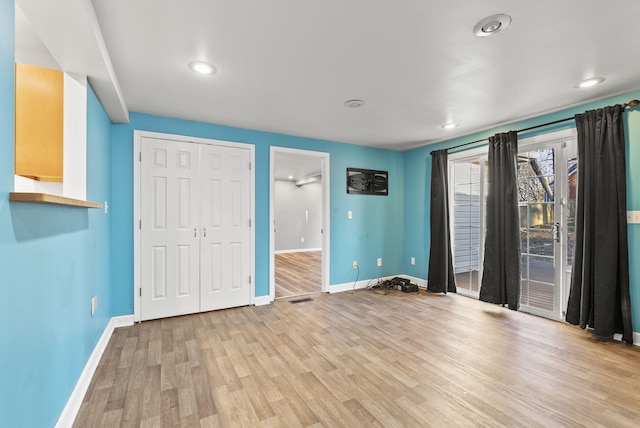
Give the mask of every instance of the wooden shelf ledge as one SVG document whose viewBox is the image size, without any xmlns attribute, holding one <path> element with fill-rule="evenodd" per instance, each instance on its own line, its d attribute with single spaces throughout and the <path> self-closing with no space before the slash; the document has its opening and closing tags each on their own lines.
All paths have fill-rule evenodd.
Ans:
<svg viewBox="0 0 640 428">
<path fill-rule="evenodd" d="M 10 195 L 9 200 L 15 202 L 22 202 L 44 204 L 62 205 L 65 206 L 85 208 L 101 208 L 104 206 L 99 203 L 76 199 L 55 195 L 43 193 L 19 192 L 11 192 Z"/>
</svg>

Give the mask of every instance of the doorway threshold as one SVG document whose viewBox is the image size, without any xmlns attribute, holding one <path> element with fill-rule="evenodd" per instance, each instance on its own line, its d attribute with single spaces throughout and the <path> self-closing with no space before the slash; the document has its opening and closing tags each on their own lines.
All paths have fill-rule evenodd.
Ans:
<svg viewBox="0 0 640 428">
<path fill-rule="evenodd" d="M 295 298 L 310 296 L 316 295 L 322 293 L 322 291 L 313 291 L 311 292 L 300 293 L 284 296 L 280 296 L 275 298 L 276 302 L 278 300 L 285 300 Z"/>
</svg>

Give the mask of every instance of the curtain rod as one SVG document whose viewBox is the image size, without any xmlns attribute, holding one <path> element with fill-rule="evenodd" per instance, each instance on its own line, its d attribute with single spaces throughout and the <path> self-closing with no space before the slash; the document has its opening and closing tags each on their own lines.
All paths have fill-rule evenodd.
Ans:
<svg viewBox="0 0 640 428">
<path fill-rule="evenodd" d="M 536 129 L 561 123 L 569 121 L 574 120 L 574 117 L 570 117 L 562 119 L 522 129 L 516 131 L 514 132 L 519 133 Z M 446 149 L 448 151 L 489 140 L 486 138 L 482 138 L 474 141 L 462 144 Z M 640 105 L 640 100 L 632 100 L 624 104 L 620 104 L 623 110 L 627 108 L 633 108 Z"/>
</svg>

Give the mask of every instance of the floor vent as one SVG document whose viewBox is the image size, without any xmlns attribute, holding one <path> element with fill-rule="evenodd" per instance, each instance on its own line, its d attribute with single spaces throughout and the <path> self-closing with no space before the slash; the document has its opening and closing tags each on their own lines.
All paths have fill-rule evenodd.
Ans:
<svg viewBox="0 0 640 428">
<path fill-rule="evenodd" d="M 312 301 L 313 299 L 309 297 L 305 297 L 307 298 L 304 298 L 293 300 L 288 301 L 291 303 L 299 303 L 303 302 Z"/>
</svg>

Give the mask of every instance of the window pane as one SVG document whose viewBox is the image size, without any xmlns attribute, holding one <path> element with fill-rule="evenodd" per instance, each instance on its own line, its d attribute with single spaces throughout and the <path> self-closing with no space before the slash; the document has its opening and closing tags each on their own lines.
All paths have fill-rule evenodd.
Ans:
<svg viewBox="0 0 640 428">
<path fill-rule="evenodd" d="M 523 228 L 527 228 L 529 223 L 529 219 L 528 215 L 529 205 L 526 203 L 522 203 L 520 204 L 519 205 L 519 217 L 520 227 Z"/>
<path fill-rule="evenodd" d="M 458 184 L 457 182 L 454 187 L 455 191 L 454 196 L 454 202 L 457 204 L 471 204 L 471 185 L 468 183 Z"/>
<path fill-rule="evenodd" d="M 452 212 L 453 226 L 452 237 L 454 268 L 458 288 L 476 292 L 479 290 L 480 278 L 479 274 L 482 262 L 481 257 L 481 249 L 484 237 L 484 229 L 482 225 L 482 214 L 484 210 L 486 184 L 483 180 L 486 173 L 486 159 L 479 158 L 474 160 L 457 162 L 452 165 L 453 172 L 452 183 L 453 192 L 452 203 Z"/>
<path fill-rule="evenodd" d="M 528 210 L 527 227 L 534 228 L 551 228 L 554 223 L 554 203 L 532 203 L 528 205 Z"/>
<path fill-rule="evenodd" d="M 520 243 L 521 253 L 527 253 L 529 252 L 528 241 L 529 232 L 525 229 L 521 229 L 520 232 Z"/>
<path fill-rule="evenodd" d="M 568 179 L 567 218 L 567 267 L 572 267 L 573 258 L 575 234 L 576 195 L 578 166 L 577 157 L 567 159 L 568 175 Z"/>
<path fill-rule="evenodd" d="M 529 229 L 529 242 L 528 253 L 537 255 L 554 256 L 554 242 L 552 234 L 552 230 L 548 229 Z"/>
<path fill-rule="evenodd" d="M 543 282 L 553 284 L 555 281 L 554 275 L 555 271 L 553 258 L 533 257 L 529 257 L 529 279 L 532 281 Z"/>
<path fill-rule="evenodd" d="M 464 163 L 458 163 L 454 164 L 454 174 L 457 183 L 464 182 L 470 182 L 470 176 L 469 165 L 470 164 L 462 162 Z"/>
<path fill-rule="evenodd" d="M 528 286 L 528 304 L 529 306 L 547 311 L 554 311 L 554 285 L 552 284 L 533 281 L 529 281 Z"/>
</svg>

